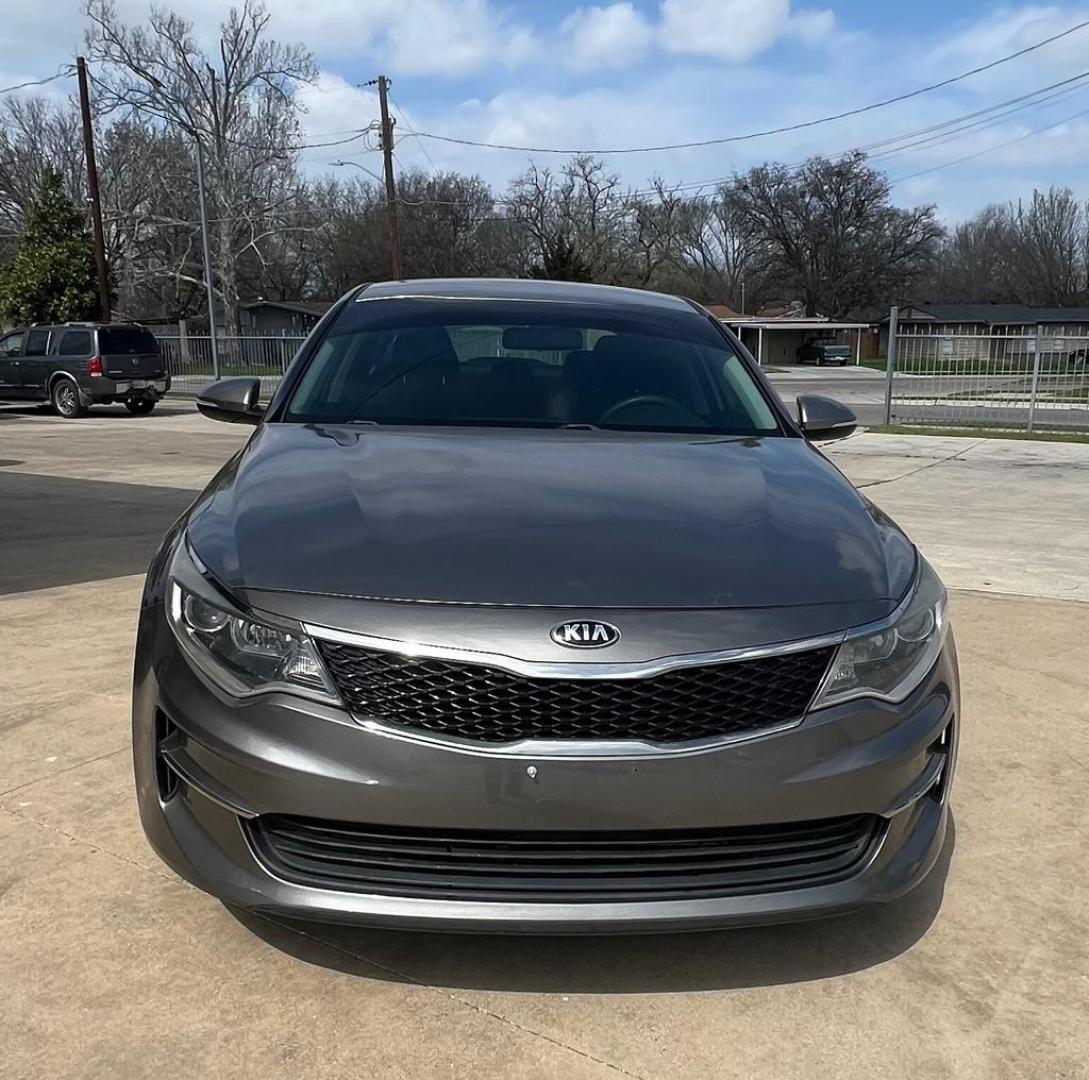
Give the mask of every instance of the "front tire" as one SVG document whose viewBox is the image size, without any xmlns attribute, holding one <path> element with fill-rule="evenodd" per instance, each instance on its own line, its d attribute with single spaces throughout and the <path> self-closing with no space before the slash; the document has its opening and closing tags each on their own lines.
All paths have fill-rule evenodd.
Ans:
<svg viewBox="0 0 1089 1080">
<path fill-rule="evenodd" d="M 150 414 L 154 409 L 157 403 L 155 399 L 146 397 L 130 398 L 125 401 L 125 406 L 132 415 L 141 416 Z"/>
<path fill-rule="evenodd" d="M 82 403 L 77 386 L 69 379 L 61 378 L 55 382 L 50 392 L 50 402 L 55 413 L 63 419 L 76 419 L 86 415 L 88 409 Z"/>
</svg>

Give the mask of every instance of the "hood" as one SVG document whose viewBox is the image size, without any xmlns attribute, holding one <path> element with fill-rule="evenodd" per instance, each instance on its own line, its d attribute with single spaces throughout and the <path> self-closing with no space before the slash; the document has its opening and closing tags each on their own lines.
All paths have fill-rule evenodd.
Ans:
<svg viewBox="0 0 1089 1080">
<path fill-rule="evenodd" d="M 752 608 L 841 603 L 872 619 L 887 613 L 907 589 L 914 566 L 914 549 L 895 525 L 861 496 L 823 456 L 801 439 L 703 437 L 566 430 L 367 428 L 266 424 L 197 501 L 189 520 L 190 542 L 209 570 L 230 589 L 469 604 L 612 608 Z"/>
</svg>

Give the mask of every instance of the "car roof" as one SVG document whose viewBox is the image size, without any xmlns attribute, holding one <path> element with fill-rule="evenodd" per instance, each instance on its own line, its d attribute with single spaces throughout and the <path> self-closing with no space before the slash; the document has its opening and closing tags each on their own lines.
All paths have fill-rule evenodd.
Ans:
<svg viewBox="0 0 1089 1080">
<path fill-rule="evenodd" d="M 134 328 L 151 332 L 147 326 L 141 323 L 133 322 L 116 322 L 70 321 L 63 323 L 33 323 L 25 326 L 13 328 L 11 332 L 23 332 L 36 331 L 58 332 L 66 330 L 97 330 L 123 328 Z M 4 335 L 10 331 L 0 331 Z"/>
<path fill-rule="evenodd" d="M 629 288 L 592 284 L 525 279 L 481 278 L 437 278 L 382 282 L 363 286 L 355 297 L 356 302 L 397 298 L 484 299 L 582 304 L 621 308 L 663 309 L 673 311 L 693 311 L 692 305 L 686 300 L 667 294 Z"/>
</svg>

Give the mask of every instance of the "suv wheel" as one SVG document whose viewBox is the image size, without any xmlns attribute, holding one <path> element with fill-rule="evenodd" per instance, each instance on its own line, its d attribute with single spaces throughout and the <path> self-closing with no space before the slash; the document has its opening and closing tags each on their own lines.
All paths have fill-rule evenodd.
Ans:
<svg viewBox="0 0 1089 1080">
<path fill-rule="evenodd" d="M 134 415 L 146 415 L 152 412 L 157 402 L 153 397 L 143 397 L 130 398 L 125 401 L 125 405 L 129 412 Z"/>
<path fill-rule="evenodd" d="M 78 418 L 86 415 L 87 410 L 81 401 L 77 387 L 70 379 L 61 378 L 56 380 L 50 392 L 50 400 L 56 414 L 66 419 Z"/>
</svg>

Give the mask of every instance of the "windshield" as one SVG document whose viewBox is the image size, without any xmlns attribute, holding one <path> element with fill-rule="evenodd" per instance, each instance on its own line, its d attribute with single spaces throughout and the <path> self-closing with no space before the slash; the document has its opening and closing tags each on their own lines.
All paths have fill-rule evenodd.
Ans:
<svg viewBox="0 0 1089 1080">
<path fill-rule="evenodd" d="M 518 302 L 429 302 L 399 300 L 349 304 L 323 340 L 282 412 L 282 419 L 295 422 L 558 427 L 573 425 L 625 430 L 695 432 L 743 435 L 773 434 L 779 430 L 772 408 L 728 341 L 695 312 L 665 321 L 617 316 L 585 305 Z"/>
</svg>

